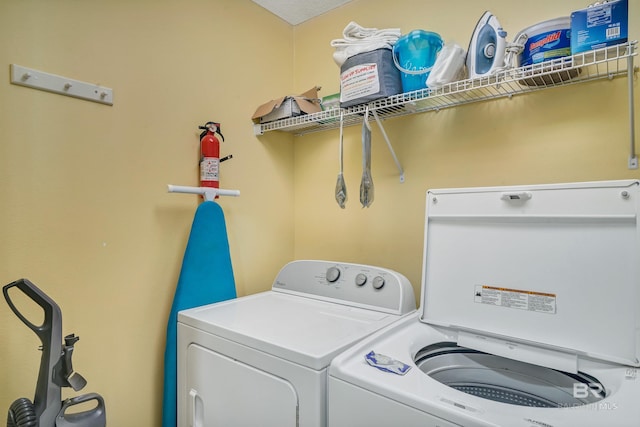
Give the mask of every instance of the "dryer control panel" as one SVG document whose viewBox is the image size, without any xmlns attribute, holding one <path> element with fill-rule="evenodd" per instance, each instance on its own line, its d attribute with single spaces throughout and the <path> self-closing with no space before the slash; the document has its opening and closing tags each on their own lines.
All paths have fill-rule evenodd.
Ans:
<svg viewBox="0 0 640 427">
<path fill-rule="evenodd" d="M 397 314 L 404 314 L 413 311 L 416 307 L 413 289 L 408 279 L 400 273 L 389 269 L 368 265 L 316 260 L 302 260 L 292 262 L 284 266 L 278 274 L 272 286 L 273 291 L 283 292 L 323 300 L 327 300 L 356 307 L 365 308 Z"/>
</svg>

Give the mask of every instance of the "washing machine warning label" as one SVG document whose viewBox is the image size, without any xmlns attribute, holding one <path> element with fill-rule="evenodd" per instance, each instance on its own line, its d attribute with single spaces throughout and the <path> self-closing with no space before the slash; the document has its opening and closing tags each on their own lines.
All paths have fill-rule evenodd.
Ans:
<svg viewBox="0 0 640 427">
<path fill-rule="evenodd" d="M 475 285 L 474 301 L 477 303 L 538 312 L 552 314 L 556 314 L 556 295 L 554 294 L 512 289 L 486 285 Z"/>
</svg>

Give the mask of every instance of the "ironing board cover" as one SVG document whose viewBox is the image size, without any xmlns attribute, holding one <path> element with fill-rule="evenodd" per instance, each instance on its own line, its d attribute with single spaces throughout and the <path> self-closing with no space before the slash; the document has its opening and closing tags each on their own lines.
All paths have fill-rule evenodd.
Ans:
<svg viewBox="0 0 640 427">
<path fill-rule="evenodd" d="M 162 427 L 175 427 L 177 423 L 177 313 L 182 310 L 235 298 L 236 293 L 225 221 L 222 209 L 215 201 L 205 201 L 198 207 L 194 217 L 168 322 L 167 329 L 164 372 L 163 416 Z"/>
</svg>

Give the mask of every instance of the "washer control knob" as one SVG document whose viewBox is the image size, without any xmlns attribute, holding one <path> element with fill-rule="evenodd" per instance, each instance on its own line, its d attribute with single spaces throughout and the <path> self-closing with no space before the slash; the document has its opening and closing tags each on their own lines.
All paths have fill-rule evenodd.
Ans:
<svg viewBox="0 0 640 427">
<path fill-rule="evenodd" d="M 355 280 L 355 284 L 358 286 L 363 286 L 367 281 L 367 276 L 365 275 L 366 274 L 360 273 L 356 276 Z"/>
<path fill-rule="evenodd" d="M 339 278 L 341 273 L 339 269 L 336 267 L 330 267 L 327 271 L 326 273 L 326 277 L 327 281 L 331 283 L 336 282 Z"/>
<path fill-rule="evenodd" d="M 384 278 L 380 276 L 376 276 L 373 280 L 372 285 L 374 288 L 375 289 L 381 289 L 385 284 L 385 280 Z"/>
</svg>

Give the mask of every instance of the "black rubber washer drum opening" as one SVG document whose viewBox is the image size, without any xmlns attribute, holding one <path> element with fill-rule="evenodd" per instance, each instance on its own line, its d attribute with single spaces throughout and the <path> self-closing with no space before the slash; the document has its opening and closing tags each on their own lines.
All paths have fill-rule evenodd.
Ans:
<svg viewBox="0 0 640 427">
<path fill-rule="evenodd" d="M 459 346 L 451 342 L 442 342 L 425 347 L 416 354 L 414 360 L 419 369 L 433 379 L 452 388 L 471 395 L 502 403 L 521 406 L 553 408 L 574 407 L 597 402 L 605 398 L 604 386 L 595 378 L 583 373 L 574 374 L 510 359 Z"/>
</svg>

